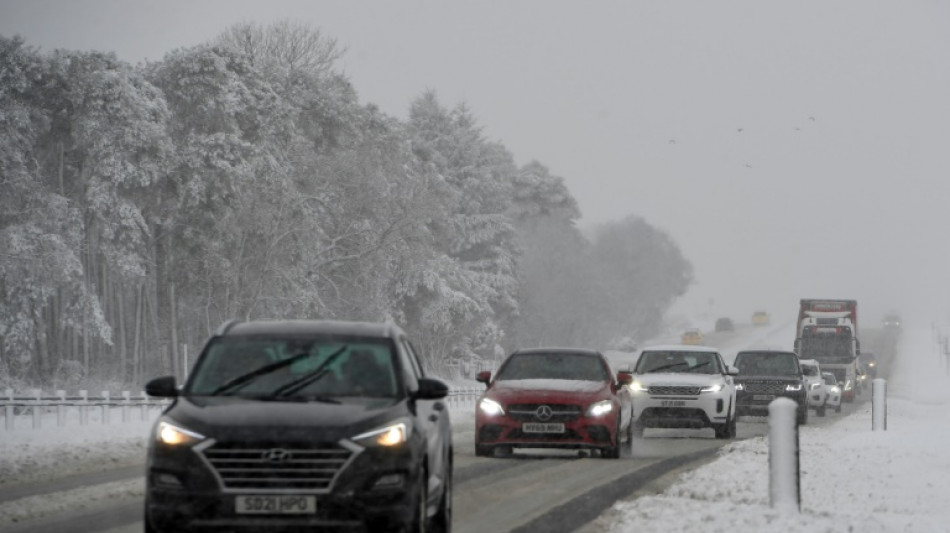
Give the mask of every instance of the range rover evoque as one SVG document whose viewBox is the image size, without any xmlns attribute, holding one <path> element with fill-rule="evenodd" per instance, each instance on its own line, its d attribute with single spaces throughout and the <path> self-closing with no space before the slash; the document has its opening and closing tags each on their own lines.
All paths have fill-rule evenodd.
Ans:
<svg viewBox="0 0 950 533">
<path fill-rule="evenodd" d="M 448 394 L 445 383 L 425 376 L 420 360 L 402 330 L 393 324 L 295 320 L 229 323 L 221 327 L 206 344 L 185 384 L 179 389 L 172 376 L 153 379 L 145 388 L 150 395 L 174 399 L 155 426 L 148 451 L 145 520 L 147 532 L 173 532 L 215 529 L 259 531 L 325 527 L 362 528 L 369 531 L 448 531 L 451 523 L 452 454 L 449 412 L 440 400 Z"/>
</svg>

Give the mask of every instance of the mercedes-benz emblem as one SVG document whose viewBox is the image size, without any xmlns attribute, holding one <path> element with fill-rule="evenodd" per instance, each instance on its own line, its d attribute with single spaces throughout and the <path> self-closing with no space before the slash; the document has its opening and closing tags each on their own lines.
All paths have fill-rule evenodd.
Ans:
<svg viewBox="0 0 950 533">
<path fill-rule="evenodd" d="M 545 421 L 549 420 L 553 416 L 553 412 L 550 406 L 546 405 L 540 405 L 536 411 L 536 415 L 537 419 L 541 421 Z"/>
<path fill-rule="evenodd" d="M 276 463 L 282 463 L 290 460 L 292 456 L 291 452 L 284 449 L 274 448 L 262 452 L 262 459 L 267 462 Z"/>
</svg>

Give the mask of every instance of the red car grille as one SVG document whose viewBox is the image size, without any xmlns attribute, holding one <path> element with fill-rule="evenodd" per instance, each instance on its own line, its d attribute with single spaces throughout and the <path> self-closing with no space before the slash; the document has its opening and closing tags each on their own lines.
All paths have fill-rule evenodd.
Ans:
<svg viewBox="0 0 950 533">
<path fill-rule="evenodd" d="M 565 404 L 513 404 L 508 407 L 507 411 L 510 418 L 517 421 L 538 422 L 569 422 L 577 419 L 581 414 L 582 406 Z M 543 418 L 549 413 L 550 418 Z"/>
</svg>

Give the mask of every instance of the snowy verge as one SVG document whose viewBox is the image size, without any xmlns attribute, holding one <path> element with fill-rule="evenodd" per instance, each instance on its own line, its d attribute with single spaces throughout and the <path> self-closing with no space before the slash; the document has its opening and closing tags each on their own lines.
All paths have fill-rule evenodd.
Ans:
<svg viewBox="0 0 950 533">
<path fill-rule="evenodd" d="M 121 500 L 141 500 L 144 496 L 144 477 L 139 479 L 106 483 L 97 486 L 95 490 L 91 490 L 87 487 L 64 491 L 57 493 L 55 499 L 45 495 L 22 498 L 9 502 L 0 503 L 0 530 L 8 526 L 50 515 L 107 506 Z"/>
</svg>

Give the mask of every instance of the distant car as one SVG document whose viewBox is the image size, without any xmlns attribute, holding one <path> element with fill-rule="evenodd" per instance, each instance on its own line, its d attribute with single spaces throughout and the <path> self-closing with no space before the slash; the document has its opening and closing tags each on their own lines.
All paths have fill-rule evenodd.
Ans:
<svg viewBox="0 0 950 533">
<path fill-rule="evenodd" d="M 597 351 L 571 348 L 534 348 L 515 351 L 507 357 L 494 377 L 487 370 L 478 374 L 476 379 L 489 387 L 476 403 L 475 450 L 477 456 L 495 455 L 496 450 L 506 456 L 515 448 L 559 448 L 601 450 L 601 457 L 617 459 L 623 450 L 632 451 L 631 392 L 627 386 L 632 380 L 630 373 L 620 372 L 615 377 L 605 357 Z"/>
<path fill-rule="evenodd" d="M 634 434 L 642 435 L 644 428 L 713 428 L 717 439 L 730 439 L 736 436 L 736 394 L 732 376 L 736 376 L 737 370 L 725 364 L 720 353 L 715 348 L 699 346 L 672 345 L 650 347 L 643 350 L 634 369 L 634 380 L 630 387 L 633 394 L 633 406 Z"/>
<path fill-rule="evenodd" d="M 859 357 L 859 364 L 866 375 L 867 379 L 874 380 L 877 376 L 877 368 L 878 362 L 875 354 L 872 353 L 862 352 Z"/>
<path fill-rule="evenodd" d="M 808 402 L 806 397 L 805 382 L 797 355 L 792 351 L 751 350 L 738 352 L 733 363 L 738 370 L 738 374 L 735 378 L 737 411 L 737 415 L 768 416 L 768 405 L 777 398 L 784 397 L 794 400 L 799 405 L 797 418 L 800 425 L 805 424 L 808 418 Z"/>
<path fill-rule="evenodd" d="M 882 326 L 885 328 L 902 328 L 902 321 L 900 316 L 891 312 L 890 314 L 886 315 L 882 321 Z"/>
<path fill-rule="evenodd" d="M 826 406 L 834 408 L 836 413 L 840 413 L 842 400 L 841 393 L 841 389 L 834 374 L 829 372 L 823 372 L 821 375 L 824 382 L 827 393 L 826 398 Z"/>
<path fill-rule="evenodd" d="M 734 326 L 733 322 L 730 318 L 726 317 L 721 317 L 716 320 L 714 328 L 716 332 L 729 332 L 734 331 Z"/>
<path fill-rule="evenodd" d="M 755 311 L 752 316 L 751 320 L 753 325 L 758 326 L 765 326 L 770 324 L 770 315 L 765 311 Z"/>
<path fill-rule="evenodd" d="M 681 339 L 682 344 L 689 345 L 698 345 L 703 344 L 704 336 L 701 330 L 696 328 L 691 328 L 686 331 L 682 334 Z"/>
<path fill-rule="evenodd" d="M 417 531 L 450 529 L 453 457 L 449 415 L 443 402 L 449 388 L 441 381 L 426 376 L 419 358 L 402 330 L 393 324 L 304 320 L 229 322 L 217 330 L 208 341 L 181 389 L 173 376 L 155 378 L 146 385 L 147 394 L 172 400 L 155 426 L 149 444 L 145 476 L 145 528 L 146 533 L 192 531 L 196 529 L 313 530 L 328 527 L 377 531 Z"/>
<path fill-rule="evenodd" d="M 816 360 L 812 359 L 799 361 L 806 385 L 806 390 L 809 407 L 815 409 L 818 416 L 823 417 L 826 413 L 826 404 L 825 406 L 827 392 L 824 385 L 819 364 Z"/>
</svg>

